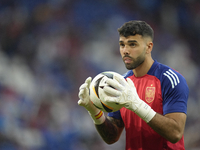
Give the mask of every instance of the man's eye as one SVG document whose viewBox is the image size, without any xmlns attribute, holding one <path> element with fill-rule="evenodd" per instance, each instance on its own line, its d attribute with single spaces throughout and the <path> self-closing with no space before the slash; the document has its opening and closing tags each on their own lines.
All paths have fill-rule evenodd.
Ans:
<svg viewBox="0 0 200 150">
<path fill-rule="evenodd" d="M 135 43 L 130 43 L 130 46 L 135 46 Z"/>
</svg>

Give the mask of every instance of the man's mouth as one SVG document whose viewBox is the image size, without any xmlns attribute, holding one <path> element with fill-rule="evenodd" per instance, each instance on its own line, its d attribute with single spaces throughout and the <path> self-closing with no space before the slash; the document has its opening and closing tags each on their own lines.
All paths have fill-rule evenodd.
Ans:
<svg viewBox="0 0 200 150">
<path fill-rule="evenodd" d="M 133 60 L 129 57 L 123 57 L 124 64 L 125 63 L 131 63 L 132 61 Z"/>
</svg>

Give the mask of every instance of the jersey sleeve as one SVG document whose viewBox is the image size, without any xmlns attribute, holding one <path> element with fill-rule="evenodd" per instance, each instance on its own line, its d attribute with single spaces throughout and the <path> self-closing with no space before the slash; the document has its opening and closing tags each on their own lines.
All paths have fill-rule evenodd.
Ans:
<svg viewBox="0 0 200 150">
<path fill-rule="evenodd" d="M 119 110 L 115 112 L 111 112 L 107 114 L 109 115 L 107 116 L 112 117 L 116 119 L 122 120 L 120 110 Z"/>
<path fill-rule="evenodd" d="M 189 93 L 189 89 L 186 82 L 185 78 L 182 75 L 175 71 L 171 69 L 169 69 L 163 73 L 163 81 L 161 87 L 162 87 L 163 105 L 163 113 L 164 115 L 168 113 L 178 112 L 182 112 L 186 114 L 187 114 L 187 102 Z"/>
</svg>

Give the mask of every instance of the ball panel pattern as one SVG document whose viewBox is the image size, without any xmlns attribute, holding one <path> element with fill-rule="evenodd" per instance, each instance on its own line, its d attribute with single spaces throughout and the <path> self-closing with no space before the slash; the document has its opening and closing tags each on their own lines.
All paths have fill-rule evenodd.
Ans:
<svg viewBox="0 0 200 150">
<path fill-rule="evenodd" d="M 100 100 L 103 107 L 106 111 L 107 112 L 112 112 L 113 110 L 113 108 L 107 105 Z"/>
<path fill-rule="evenodd" d="M 105 97 L 108 96 L 103 90 L 104 86 L 108 86 L 106 82 L 107 77 L 108 78 L 113 79 L 115 73 L 116 75 L 117 73 L 110 71 L 106 71 L 108 72 L 103 72 L 94 77 L 90 85 L 89 91 L 90 95 L 90 99 L 95 107 L 105 112 L 113 112 L 118 110 L 121 109 L 121 106 L 116 103 L 109 103 L 105 101 Z"/>
</svg>

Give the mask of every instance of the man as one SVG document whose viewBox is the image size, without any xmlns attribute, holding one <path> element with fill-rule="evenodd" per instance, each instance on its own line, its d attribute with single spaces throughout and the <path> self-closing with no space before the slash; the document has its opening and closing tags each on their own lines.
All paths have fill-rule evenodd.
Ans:
<svg viewBox="0 0 200 150">
<path fill-rule="evenodd" d="M 184 150 L 184 140 L 183 135 L 185 126 L 187 109 L 187 101 L 189 92 L 187 84 L 184 78 L 181 74 L 167 66 L 160 63 L 152 59 L 151 53 L 153 46 L 153 36 L 154 36 L 152 28 L 144 21 L 131 21 L 126 23 L 120 28 L 118 30 L 120 36 L 119 41 L 120 49 L 120 53 L 127 69 L 129 70 L 125 76 L 114 76 L 114 79 L 107 79 L 107 84 L 111 86 L 104 87 L 105 93 L 108 93 L 106 100 L 111 103 L 118 103 L 124 107 L 118 111 L 109 114 L 106 118 L 103 112 L 94 107 L 89 99 L 89 86 L 91 81 L 91 77 L 87 78 L 84 84 L 81 85 L 79 91 L 79 99 L 78 104 L 85 107 L 88 111 L 93 120 L 97 130 L 106 143 L 111 144 L 118 140 L 125 126 L 126 133 L 126 150 Z"/>
</svg>

